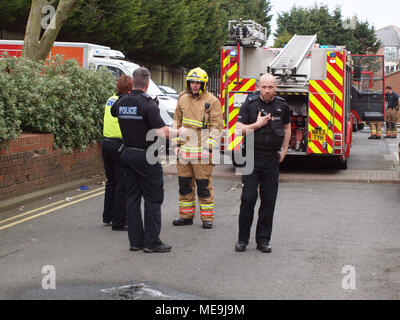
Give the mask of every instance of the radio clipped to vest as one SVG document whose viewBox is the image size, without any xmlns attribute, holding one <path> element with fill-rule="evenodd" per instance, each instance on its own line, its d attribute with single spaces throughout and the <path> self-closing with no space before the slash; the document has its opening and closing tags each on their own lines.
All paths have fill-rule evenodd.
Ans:
<svg viewBox="0 0 400 320">
<path fill-rule="evenodd" d="M 268 153 L 273 153 L 280 150 L 282 146 L 284 140 L 285 134 L 283 126 L 283 110 L 278 106 L 280 100 L 275 99 L 273 103 L 273 110 L 271 114 L 271 118 L 266 126 L 261 128 L 255 132 L 255 149 L 263 150 Z M 257 110 L 261 112 L 264 117 L 268 115 L 266 111 L 259 105 L 257 103 Z"/>
</svg>

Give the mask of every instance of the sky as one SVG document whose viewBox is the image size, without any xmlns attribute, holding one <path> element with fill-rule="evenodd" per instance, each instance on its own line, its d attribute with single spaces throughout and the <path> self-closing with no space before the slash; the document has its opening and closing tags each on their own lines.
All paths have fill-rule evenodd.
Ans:
<svg viewBox="0 0 400 320">
<path fill-rule="evenodd" d="M 270 0 L 272 7 L 271 13 L 273 16 L 271 23 L 272 35 L 276 29 L 276 21 L 277 13 L 290 10 L 295 3 L 297 7 L 305 7 L 307 8 L 311 6 L 324 4 L 328 5 L 331 14 L 336 6 L 340 4 L 343 18 L 350 18 L 356 15 L 360 21 L 364 21 L 368 20 L 369 24 L 375 26 L 375 30 L 390 25 L 395 25 L 400 27 L 400 1 L 396 0 Z M 269 37 L 268 44 L 273 43 L 273 36 Z"/>
</svg>

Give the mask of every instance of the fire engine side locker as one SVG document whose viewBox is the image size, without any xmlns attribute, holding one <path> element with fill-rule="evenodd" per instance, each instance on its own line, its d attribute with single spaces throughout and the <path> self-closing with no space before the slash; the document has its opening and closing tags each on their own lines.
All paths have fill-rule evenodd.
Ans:
<svg viewBox="0 0 400 320">
<path fill-rule="evenodd" d="M 307 154 L 340 156 L 344 162 L 346 128 L 347 102 L 347 98 L 345 94 L 346 81 L 345 77 L 346 71 L 346 54 L 344 50 L 325 50 L 326 64 L 326 74 L 324 78 L 309 81 L 309 96 L 308 119 L 309 130 L 308 135 L 308 149 Z M 321 137 L 319 133 L 324 133 L 325 137 Z"/>
<path fill-rule="evenodd" d="M 237 137 L 234 132 L 240 107 L 247 95 L 255 90 L 255 84 L 256 80 L 251 78 L 239 78 L 238 60 L 238 52 L 237 48 L 230 46 L 222 48 L 221 55 L 221 96 L 220 100 L 222 108 L 224 124 L 224 133 L 223 131 L 221 150 L 224 151 L 238 151 L 240 152 L 243 139 L 241 136 Z"/>
</svg>

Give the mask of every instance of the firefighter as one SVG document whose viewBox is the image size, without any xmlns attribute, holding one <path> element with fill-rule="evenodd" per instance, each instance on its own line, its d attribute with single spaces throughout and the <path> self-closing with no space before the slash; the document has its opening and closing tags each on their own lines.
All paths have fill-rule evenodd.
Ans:
<svg viewBox="0 0 400 320">
<path fill-rule="evenodd" d="M 369 122 L 370 128 L 370 137 L 367 138 L 369 139 L 381 139 L 382 135 L 382 131 L 383 123 L 382 121 L 371 121 Z"/>
<path fill-rule="evenodd" d="M 125 208 L 126 200 L 125 188 L 123 183 L 124 173 L 123 169 L 120 163 L 120 155 L 118 151 L 122 144 L 122 136 L 118 122 L 118 119 L 111 116 L 111 107 L 118 99 L 128 93 L 132 88 L 132 77 L 123 74 L 117 81 L 117 93 L 110 97 L 106 103 L 104 115 L 103 136 L 101 143 L 101 149 L 105 172 L 107 179 L 105 187 L 103 218 L 103 223 L 108 226 L 112 224 L 112 230 L 119 231 L 126 231 L 126 212 Z"/>
<path fill-rule="evenodd" d="M 239 252 L 245 251 L 249 240 L 255 205 L 257 201 L 259 189 L 261 200 L 256 232 L 257 249 L 262 252 L 267 253 L 271 252 L 270 242 L 274 212 L 278 189 L 279 171 L 279 164 L 285 159 L 291 135 L 290 116 L 290 110 L 284 99 L 275 95 L 277 84 L 274 76 L 267 74 L 260 77 L 260 96 L 255 95 L 243 104 L 240 110 L 236 127 L 237 133 L 246 135 L 254 131 L 254 168 L 251 174 L 242 176 L 243 185 L 239 217 L 239 235 L 234 249 Z"/>
<path fill-rule="evenodd" d="M 179 218 L 173 221 L 173 225 L 177 226 L 192 225 L 196 209 L 196 187 L 200 211 L 200 215 L 202 222 L 202 227 L 206 229 L 212 229 L 214 218 L 214 194 L 212 182 L 212 172 L 213 168 L 212 159 L 212 151 L 218 146 L 221 132 L 223 128 L 222 110 L 219 100 L 207 91 L 208 74 L 202 69 L 198 67 L 190 70 L 186 78 L 186 90 L 178 99 L 174 119 L 174 126 L 176 129 L 185 128 L 185 137 L 180 137 L 173 139 L 171 143 L 178 158 L 177 167 L 179 187 Z"/>
<path fill-rule="evenodd" d="M 397 138 L 397 127 L 398 111 L 400 100 L 399 96 L 394 92 L 393 91 L 391 86 L 386 86 L 385 89 L 385 98 L 387 102 L 386 119 L 386 134 L 384 138 Z"/>
<path fill-rule="evenodd" d="M 171 134 L 177 134 L 176 130 L 171 129 L 166 126 L 160 115 L 160 111 L 156 103 L 146 92 L 150 82 L 150 73 L 147 68 L 140 67 L 133 72 L 133 91 L 118 100 L 111 108 L 111 114 L 118 118 L 123 140 L 123 149 L 121 155 L 121 163 L 125 171 L 125 184 L 127 192 L 127 206 L 128 234 L 131 251 L 138 251 L 142 249 L 146 252 L 167 252 L 171 251 L 171 246 L 162 242 L 159 237 L 161 226 L 161 207 L 164 198 L 163 179 L 163 170 L 159 161 L 153 164 L 149 161 L 148 148 L 153 145 L 153 141 L 146 140 L 150 130 L 154 130 L 158 136 L 167 137 Z M 144 197 L 144 222 L 141 213 L 141 197 Z"/>
</svg>

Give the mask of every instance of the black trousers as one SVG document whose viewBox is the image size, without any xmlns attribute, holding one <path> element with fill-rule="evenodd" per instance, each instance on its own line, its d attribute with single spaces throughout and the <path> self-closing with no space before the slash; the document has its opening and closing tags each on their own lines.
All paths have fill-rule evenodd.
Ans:
<svg viewBox="0 0 400 320">
<path fill-rule="evenodd" d="M 254 165 L 254 170 L 250 175 L 246 175 L 242 177 L 243 188 L 242 192 L 239 219 L 239 240 L 248 243 L 250 236 L 250 231 L 253 221 L 254 211 L 258 196 L 258 186 L 260 195 L 260 207 L 258 213 L 258 218 L 255 238 L 257 243 L 265 243 L 270 241 L 271 237 L 275 205 L 278 191 L 279 171 L 279 159 L 274 155 L 260 157 L 262 156 L 255 154 Z"/>
<path fill-rule="evenodd" d="M 126 192 L 124 184 L 124 171 L 121 165 L 118 150 L 122 144 L 122 140 L 118 139 L 111 139 L 105 138 L 101 140 L 102 156 L 107 180 L 105 188 L 105 192 L 103 216 L 103 222 L 108 223 L 112 221 L 112 226 L 117 228 L 124 227 L 126 223 Z"/>
<path fill-rule="evenodd" d="M 153 165 L 149 164 L 146 159 L 146 151 L 130 148 L 126 148 L 121 157 L 121 162 L 125 170 L 125 182 L 127 190 L 127 206 L 126 206 L 128 221 L 128 235 L 131 246 L 143 246 L 151 248 L 161 243 L 159 236 L 161 228 L 161 206 L 164 200 L 163 177 L 163 171 L 160 163 Z M 141 202 L 142 196 L 144 199 L 144 224 L 143 222 L 141 208 Z"/>
</svg>

